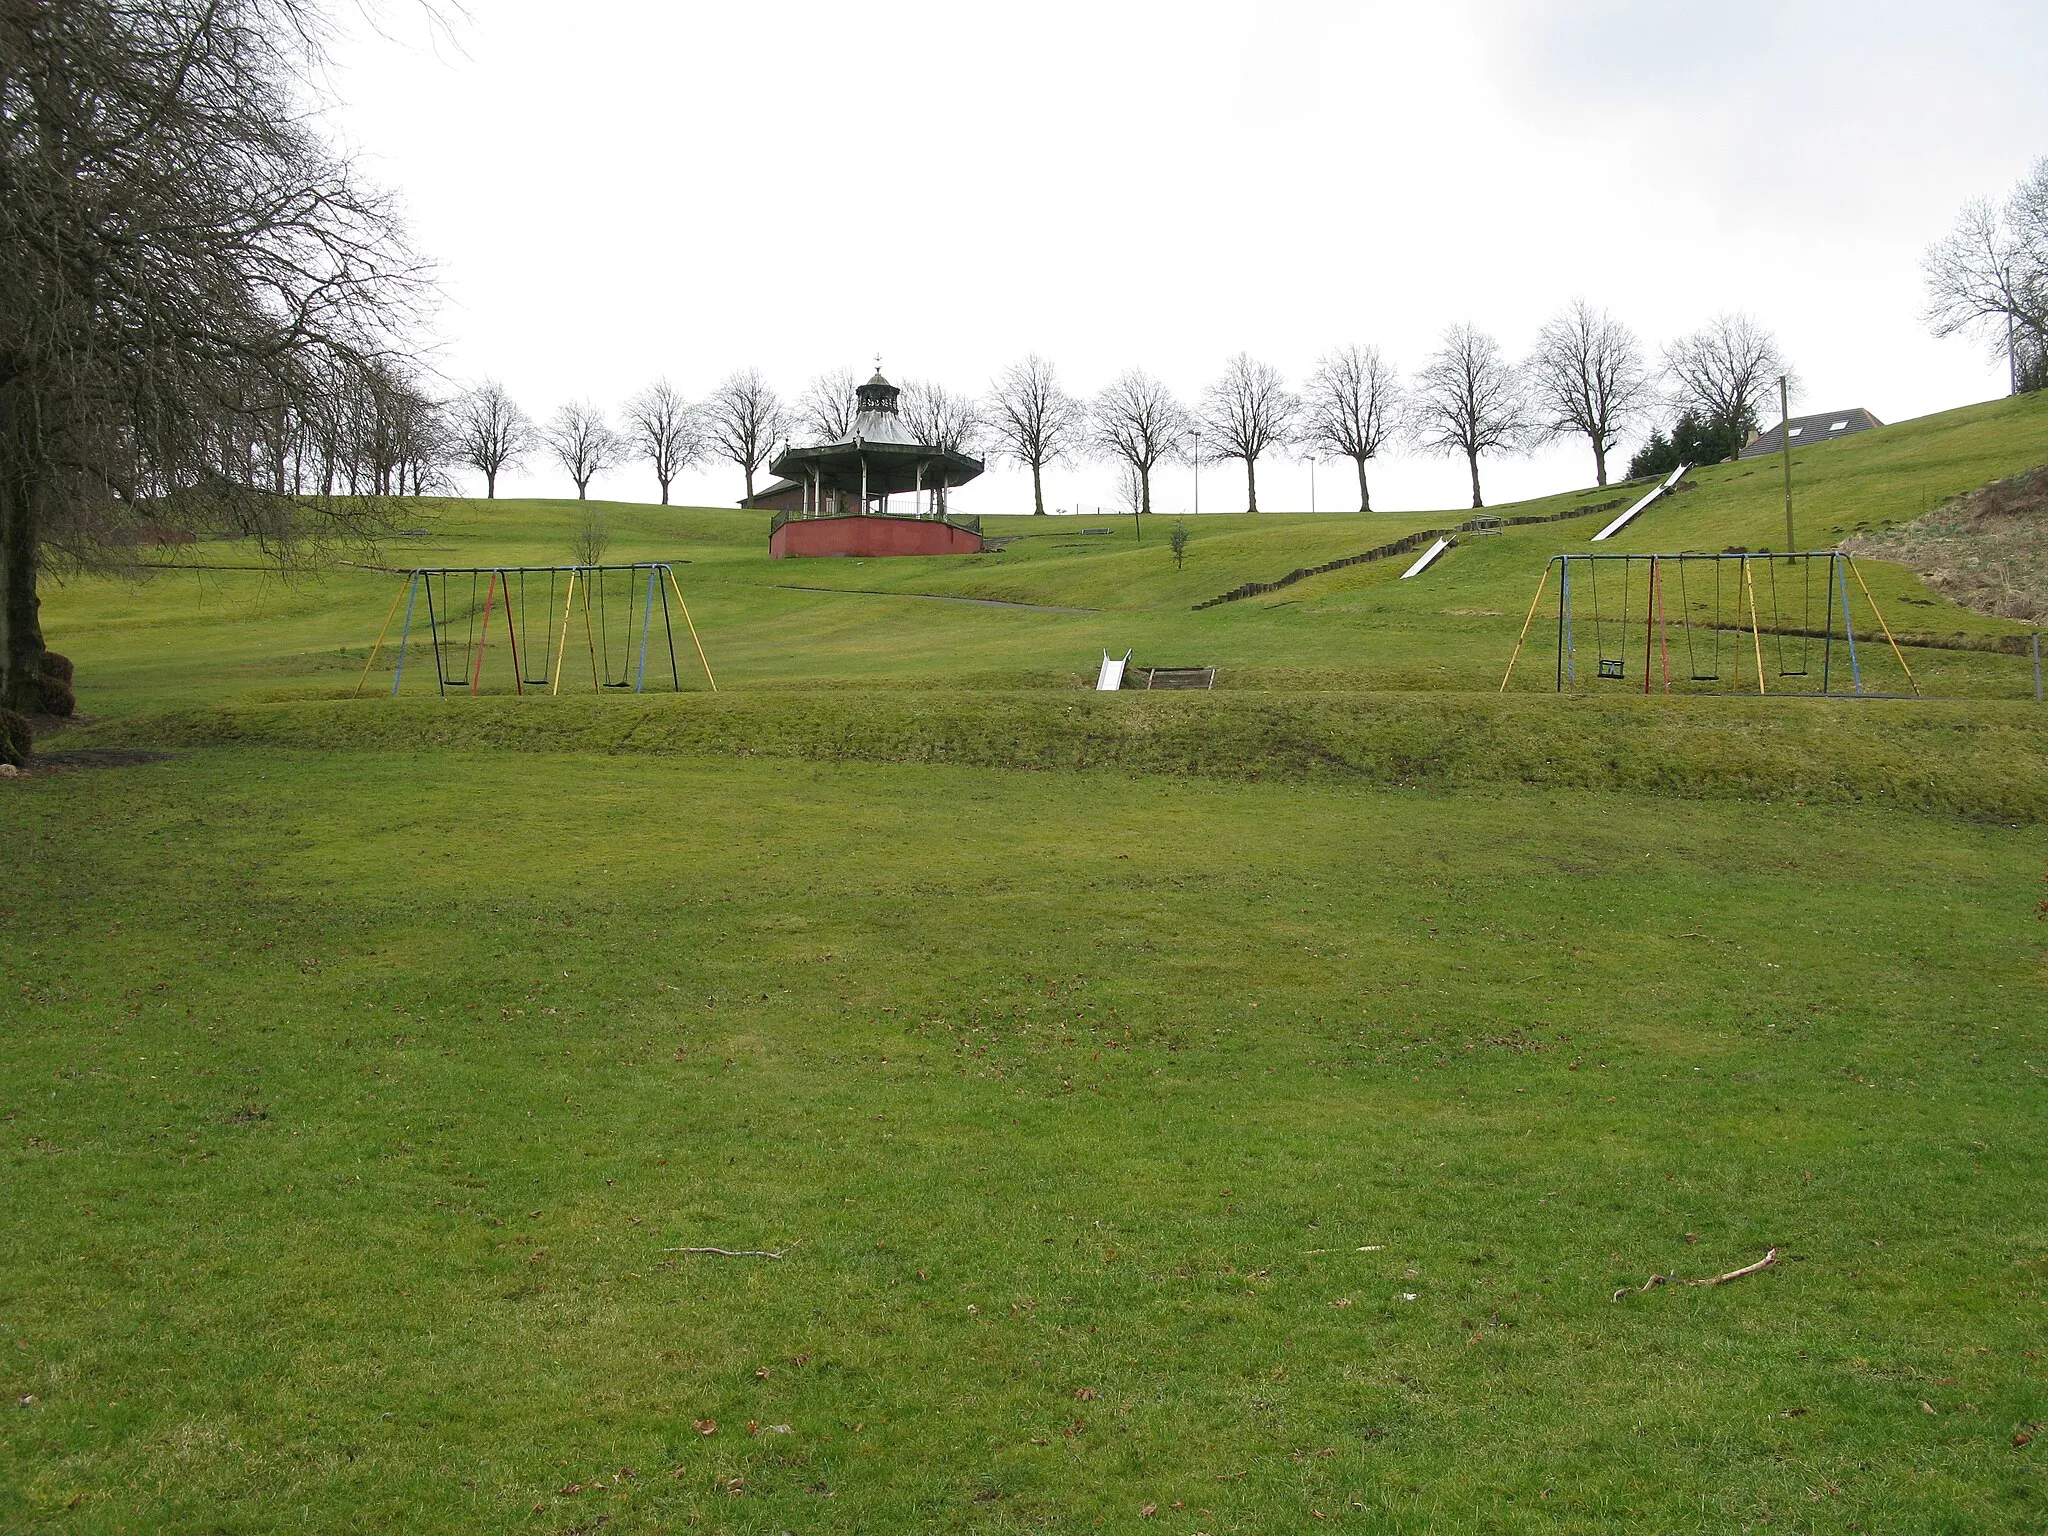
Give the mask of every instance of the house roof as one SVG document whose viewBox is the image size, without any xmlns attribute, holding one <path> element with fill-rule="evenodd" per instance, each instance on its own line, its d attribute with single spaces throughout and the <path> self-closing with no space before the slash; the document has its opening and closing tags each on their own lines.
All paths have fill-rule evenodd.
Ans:
<svg viewBox="0 0 2048 1536">
<path fill-rule="evenodd" d="M 1789 426 L 1792 447 L 1796 448 L 1852 435 L 1885 425 L 1865 408 L 1841 410 L 1798 417 L 1760 433 L 1743 448 L 1739 456 L 1745 459 L 1782 452 L 1784 430 Z"/>
<path fill-rule="evenodd" d="M 798 483 L 787 479 L 778 479 L 759 489 L 750 497 L 744 498 L 737 504 L 743 509 L 750 509 L 764 505 L 771 498 L 794 493 L 801 494 L 804 489 Z"/>
</svg>

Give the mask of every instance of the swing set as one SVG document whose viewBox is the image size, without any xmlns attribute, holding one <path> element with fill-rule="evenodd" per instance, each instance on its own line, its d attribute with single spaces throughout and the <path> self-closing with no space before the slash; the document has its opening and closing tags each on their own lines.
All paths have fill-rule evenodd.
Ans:
<svg viewBox="0 0 2048 1536">
<path fill-rule="evenodd" d="M 1744 658 L 1754 665 L 1754 693 L 1798 697 L 1831 697 L 1838 622 L 1854 692 L 1844 696 L 1875 697 L 1866 693 L 1850 601 L 1851 576 L 1916 697 L 1918 683 L 1852 558 L 1840 550 L 1799 553 L 1559 554 L 1547 563 L 1499 691 L 1506 692 L 1553 571 L 1558 577 L 1556 691 L 1579 691 L 1582 643 L 1590 619 L 1591 661 L 1586 681 L 1635 687 L 1634 668 L 1640 667 L 1641 691 L 1746 692 Z"/>
<path fill-rule="evenodd" d="M 501 692 L 503 672 L 486 668 L 494 630 L 502 632 L 513 693 L 562 693 L 569 641 L 578 630 L 588 657 L 593 691 L 647 691 L 650 646 L 659 641 L 654 653 L 656 687 L 663 651 L 669 663 L 670 691 L 683 691 L 671 620 L 670 594 L 681 614 L 712 693 L 717 687 L 671 565 L 658 562 L 607 566 L 420 568 L 406 573 L 354 692 L 360 695 L 402 605 L 404 614 L 390 695 L 400 694 L 415 621 L 424 624 L 437 695 Z M 658 638 L 651 625 L 657 615 L 663 624 Z"/>
</svg>

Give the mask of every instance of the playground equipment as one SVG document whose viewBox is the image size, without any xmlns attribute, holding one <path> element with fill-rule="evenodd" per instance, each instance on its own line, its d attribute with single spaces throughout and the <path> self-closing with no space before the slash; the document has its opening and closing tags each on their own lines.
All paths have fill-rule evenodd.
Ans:
<svg viewBox="0 0 2048 1536">
<path fill-rule="evenodd" d="M 401 692 L 414 624 L 424 624 L 437 695 L 502 691 L 496 677 L 487 678 L 487 662 L 494 630 L 502 633 L 513 693 L 561 693 L 571 634 L 578 631 L 589 660 L 593 691 L 646 692 L 653 617 L 663 619 L 656 668 L 665 649 L 672 691 L 683 691 L 672 628 L 670 593 L 683 618 L 712 692 L 718 690 L 671 565 L 655 562 L 610 566 L 419 568 L 406 573 L 354 691 L 359 696 L 401 606 L 404 610 L 391 695 Z"/>
<path fill-rule="evenodd" d="M 1912 671 L 1852 558 L 1840 550 L 1801 553 L 1561 554 L 1547 562 L 1499 691 L 1508 688 L 1553 571 L 1558 581 L 1556 688 L 1560 693 L 1580 688 L 1582 641 L 1591 638 L 1589 682 L 1636 686 L 1632 668 L 1641 665 L 1641 691 L 1746 692 L 1744 658 L 1753 665 L 1753 688 L 1758 695 L 1825 696 L 1832 695 L 1838 624 L 1855 696 L 1866 696 L 1850 600 L 1851 576 L 1914 694 L 1919 693 Z M 1810 686 L 1817 659 L 1819 687 Z"/>
<path fill-rule="evenodd" d="M 1129 648 L 1121 658 L 1113 657 L 1104 649 L 1094 691 L 1117 691 L 1122 688 L 1125 670 L 1133 653 Z"/>
<path fill-rule="evenodd" d="M 1437 538 L 1403 574 L 1400 579 L 1408 579 L 1423 573 L 1444 553 L 1452 546 L 1453 541 L 1449 535 Z"/>
<path fill-rule="evenodd" d="M 1673 491 L 1691 466 L 1682 463 L 1663 481 L 1593 536 L 1593 542 L 1603 542 L 1620 532 L 1658 500 Z"/>
</svg>

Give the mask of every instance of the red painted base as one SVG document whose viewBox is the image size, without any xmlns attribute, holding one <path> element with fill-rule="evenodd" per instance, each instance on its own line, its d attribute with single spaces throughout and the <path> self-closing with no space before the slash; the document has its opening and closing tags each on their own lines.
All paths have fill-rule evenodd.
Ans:
<svg viewBox="0 0 2048 1536">
<path fill-rule="evenodd" d="M 945 555 L 981 553 L 983 546 L 979 535 L 948 523 L 926 519 L 871 515 L 793 520 L 785 523 L 771 535 L 770 557 L 878 557 Z"/>
</svg>

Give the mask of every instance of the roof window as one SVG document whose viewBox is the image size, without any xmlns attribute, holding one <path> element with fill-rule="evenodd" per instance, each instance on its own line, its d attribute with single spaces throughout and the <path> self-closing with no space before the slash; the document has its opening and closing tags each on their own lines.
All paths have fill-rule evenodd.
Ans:
<svg viewBox="0 0 2048 1536">
<path fill-rule="evenodd" d="M 1846 419 L 1834 422 L 1829 429 L 1832 432 L 1841 432 L 1847 430 L 1851 423 Z"/>
</svg>

